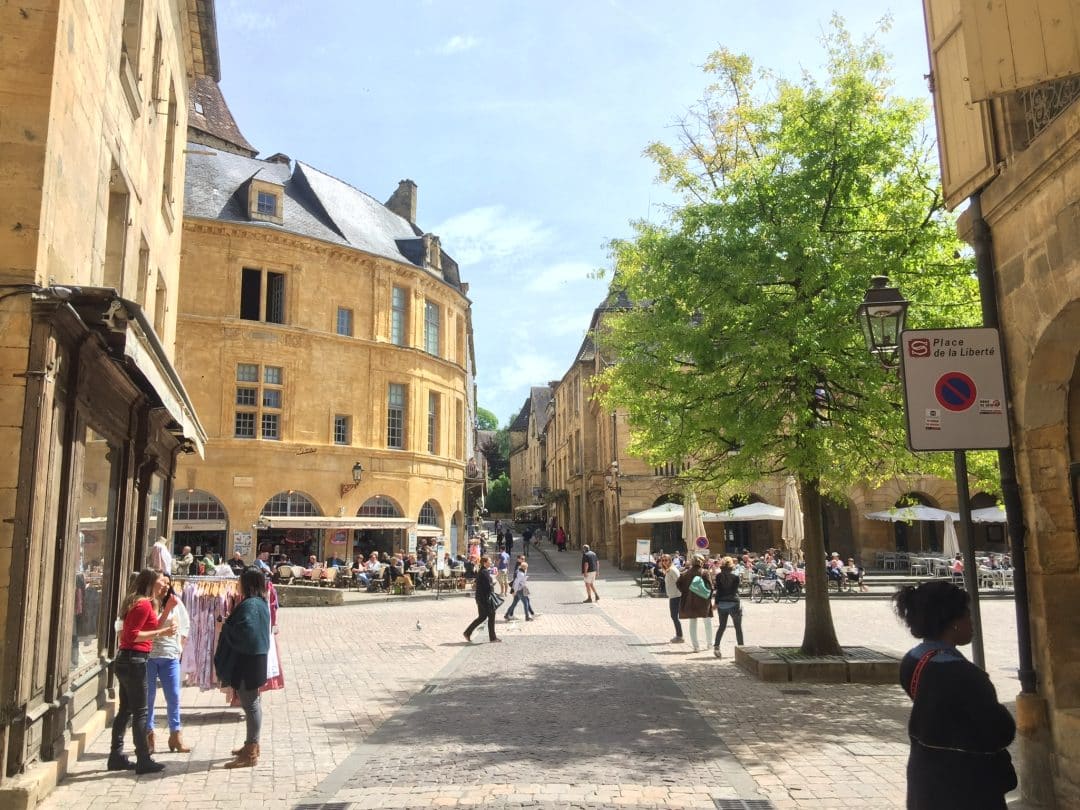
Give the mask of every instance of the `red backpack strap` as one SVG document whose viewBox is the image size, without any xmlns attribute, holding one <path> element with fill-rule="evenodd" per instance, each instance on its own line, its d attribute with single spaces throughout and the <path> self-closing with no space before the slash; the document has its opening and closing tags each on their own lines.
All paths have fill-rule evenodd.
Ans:
<svg viewBox="0 0 1080 810">
<path fill-rule="evenodd" d="M 910 685 L 910 694 L 913 701 L 916 697 L 919 683 L 922 672 L 928 662 L 940 652 L 940 649 L 932 649 L 925 653 L 918 661 L 913 672 Z"/>
</svg>

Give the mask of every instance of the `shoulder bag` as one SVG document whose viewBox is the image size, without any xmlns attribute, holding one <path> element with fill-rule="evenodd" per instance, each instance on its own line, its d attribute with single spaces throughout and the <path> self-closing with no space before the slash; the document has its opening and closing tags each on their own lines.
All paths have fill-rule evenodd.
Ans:
<svg viewBox="0 0 1080 810">
<path fill-rule="evenodd" d="M 695 576 L 691 582 L 690 587 L 690 591 L 697 596 L 704 599 L 709 599 L 711 595 L 711 590 L 708 585 L 701 576 Z"/>
</svg>

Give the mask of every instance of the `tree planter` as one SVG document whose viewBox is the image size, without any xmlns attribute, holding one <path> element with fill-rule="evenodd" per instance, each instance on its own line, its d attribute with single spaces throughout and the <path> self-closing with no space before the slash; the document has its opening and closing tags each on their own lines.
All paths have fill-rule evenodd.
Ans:
<svg viewBox="0 0 1080 810">
<path fill-rule="evenodd" d="M 742 646 L 735 648 L 735 663 L 743 670 L 765 682 L 867 683 L 872 684 L 899 684 L 899 668 L 901 656 L 895 653 L 866 647 L 843 647 L 841 656 L 805 656 L 795 647 L 760 647 Z"/>
</svg>

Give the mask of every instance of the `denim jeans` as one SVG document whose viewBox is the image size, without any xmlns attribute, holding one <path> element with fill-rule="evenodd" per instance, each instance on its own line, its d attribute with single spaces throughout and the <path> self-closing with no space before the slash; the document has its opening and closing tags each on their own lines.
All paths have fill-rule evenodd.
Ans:
<svg viewBox="0 0 1080 810">
<path fill-rule="evenodd" d="M 675 636 L 678 638 L 683 638 L 683 632 L 679 616 L 680 597 L 674 597 L 669 599 L 669 605 L 670 615 L 674 625 L 675 631 Z"/>
<path fill-rule="evenodd" d="M 180 689 L 181 685 L 180 662 L 179 658 L 149 658 L 147 662 L 146 677 L 147 728 L 151 731 L 154 727 L 155 705 L 158 679 L 161 682 L 167 709 L 167 719 L 170 732 L 177 732 L 181 730 L 180 711 Z"/>
<path fill-rule="evenodd" d="M 520 591 L 515 593 L 509 608 L 504 614 L 506 618 L 511 618 L 515 607 L 521 602 L 524 606 L 524 610 L 526 617 L 532 616 L 534 612 L 531 606 L 531 602 L 528 595 Z"/>
<path fill-rule="evenodd" d="M 741 606 L 737 602 L 735 608 L 722 608 L 717 605 L 717 612 L 719 623 L 718 629 L 715 636 L 714 647 L 718 647 L 727 625 L 728 616 L 731 616 L 734 626 L 736 634 L 736 640 L 738 645 L 742 646 L 744 643 L 742 627 L 742 613 Z"/>
<path fill-rule="evenodd" d="M 119 704 L 112 728 L 111 754 L 121 754 L 123 749 L 123 739 L 130 720 L 135 750 L 139 760 L 148 760 L 150 756 L 148 747 L 146 721 L 147 714 L 146 695 L 146 665 L 148 654 L 124 650 L 120 650 L 113 664 L 113 670 L 117 682 L 119 697 Z"/>
<path fill-rule="evenodd" d="M 246 733 L 245 744 L 258 744 L 260 736 L 262 723 L 261 696 L 259 688 L 249 689 L 243 686 L 236 686 L 235 691 L 245 715 L 246 727 Z"/>
</svg>

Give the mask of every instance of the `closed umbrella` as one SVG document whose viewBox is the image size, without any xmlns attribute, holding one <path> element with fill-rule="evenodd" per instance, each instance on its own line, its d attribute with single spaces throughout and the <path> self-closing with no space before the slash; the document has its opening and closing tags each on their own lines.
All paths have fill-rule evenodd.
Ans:
<svg viewBox="0 0 1080 810">
<path fill-rule="evenodd" d="M 952 558 L 960 552 L 958 540 L 953 517 L 947 514 L 944 521 L 943 553 L 948 557 Z"/>
<path fill-rule="evenodd" d="M 803 517 L 796 479 L 792 476 L 788 476 L 784 489 L 783 519 L 781 535 L 785 545 L 789 559 L 797 559 L 801 554 L 802 544 L 805 537 Z"/>
<path fill-rule="evenodd" d="M 708 541 L 701 512 L 695 493 L 690 492 L 686 500 L 683 517 L 682 530 L 683 538 L 688 550 L 706 551 L 708 547 Z M 698 543 L 699 538 L 704 538 L 704 546 Z"/>
</svg>

